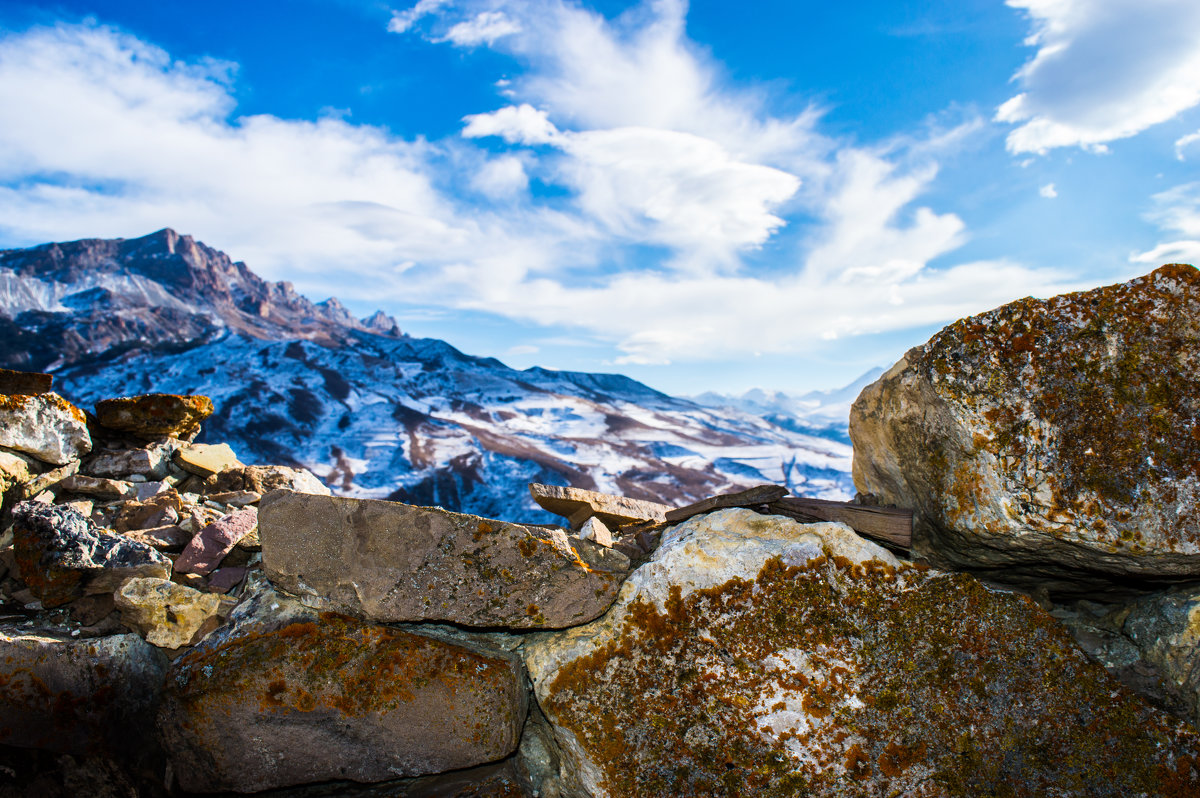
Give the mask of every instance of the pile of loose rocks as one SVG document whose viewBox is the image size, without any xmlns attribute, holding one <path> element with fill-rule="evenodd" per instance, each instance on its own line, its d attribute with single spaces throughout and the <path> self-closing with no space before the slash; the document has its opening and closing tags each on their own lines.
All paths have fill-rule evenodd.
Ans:
<svg viewBox="0 0 1200 798">
<path fill-rule="evenodd" d="M 1102 359 L 1141 350 L 1136 328 L 1118 322 L 1122 308 L 1167 325 L 1195 317 L 1196 273 L 1174 268 L 1120 288 L 1120 302 L 1100 296 L 1009 308 L 949 328 L 866 390 L 855 409 L 856 475 L 865 503 L 849 506 L 785 496 L 782 487 L 764 486 L 679 508 L 558 486 L 531 486 L 534 497 L 568 522 L 560 529 L 381 501 L 336 496 L 303 469 L 243 465 L 227 447 L 192 442 L 212 403 L 200 396 L 140 396 L 101 402 L 89 416 L 53 393 L 47 377 L 0 372 L 0 595 L 0 796 L 242 794 L 301 796 L 932 796 L 1191 796 L 1200 794 L 1200 735 L 1195 731 L 1200 594 L 1191 579 L 1198 537 L 1164 511 L 1136 504 L 1155 497 L 1184 518 L 1200 476 L 1155 447 L 1157 417 L 1198 427 L 1194 405 L 1163 398 L 1144 422 L 1122 418 L 1094 433 L 1074 422 L 1046 392 L 1108 399 L 1137 393 L 1087 385 L 1118 373 Z M 997 328 L 1020 356 L 1041 345 L 1069 353 L 1060 337 L 1098 335 L 1091 372 L 975 346 Z M 1078 457 L 1119 433 L 1130 447 L 1141 427 L 1152 468 L 1127 457 L 1109 481 Z M 1180 332 L 1171 351 L 1182 377 L 1156 361 L 1152 377 L 1170 390 L 1191 390 L 1194 334 Z"/>
</svg>

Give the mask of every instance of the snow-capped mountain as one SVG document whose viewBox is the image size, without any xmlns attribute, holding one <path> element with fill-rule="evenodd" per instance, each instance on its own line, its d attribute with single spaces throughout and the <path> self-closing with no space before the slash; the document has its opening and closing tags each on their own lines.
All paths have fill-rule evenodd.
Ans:
<svg viewBox="0 0 1200 798">
<path fill-rule="evenodd" d="M 223 254 L 167 229 L 139 239 L 89 240 L 0 252 L 0 366 L 55 372 L 59 390 L 86 408 L 102 397 L 151 392 L 202 393 L 212 397 L 218 409 L 201 438 L 230 443 L 244 461 L 303 465 L 346 495 L 386 497 L 494 516 L 552 521 L 528 499 L 528 481 L 564 484 L 677 504 L 763 482 L 787 483 L 797 494 L 844 499 L 850 492 L 850 448 L 841 437 L 776 407 L 767 419 L 757 405 L 711 407 L 665 395 L 621 375 L 511 369 L 496 359 L 467 356 L 442 340 L 409 338 L 383 313 L 358 321 L 335 299 L 313 304 L 284 283 L 268 283 Z"/>
<path fill-rule="evenodd" d="M 878 379 L 885 369 L 878 367 L 869 370 L 843 388 L 825 391 L 814 391 L 795 396 L 779 391 L 752 389 L 740 395 L 734 395 L 708 392 L 688 398 L 705 407 L 748 414 L 764 418 L 774 424 L 796 432 L 832 438 L 849 444 L 848 425 L 850 406 L 865 387 Z"/>
</svg>

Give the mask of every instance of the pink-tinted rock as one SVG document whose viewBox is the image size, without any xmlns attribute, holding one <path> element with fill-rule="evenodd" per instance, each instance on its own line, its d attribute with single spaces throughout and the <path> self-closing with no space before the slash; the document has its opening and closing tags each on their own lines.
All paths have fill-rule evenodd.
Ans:
<svg viewBox="0 0 1200 798">
<path fill-rule="evenodd" d="M 227 515 L 209 524 L 192 539 L 175 563 L 175 571 L 188 573 L 207 574 L 215 569 L 241 538 L 257 526 L 257 511 L 251 507 Z"/>
</svg>

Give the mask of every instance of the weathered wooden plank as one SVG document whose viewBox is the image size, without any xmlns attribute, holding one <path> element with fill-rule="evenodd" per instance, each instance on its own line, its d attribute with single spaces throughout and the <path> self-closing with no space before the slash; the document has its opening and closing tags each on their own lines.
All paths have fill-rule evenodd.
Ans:
<svg viewBox="0 0 1200 798">
<path fill-rule="evenodd" d="M 671 523 L 679 523 L 697 515 L 720 509 L 738 507 L 752 507 L 773 502 L 787 495 L 787 488 L 781 486 L 768 484 L 758 486 L 742 491 L 714 496 L 680 508 L 671 510 L 665 514 L 665 520 Z"/>
<path fill-rule="evenodd" d="M 662 521 L 673 507 L 653 502 L 570 487 L 530 483 L 529 488 L 533 499 L 544 509 L 568 519 L 572 528 L 578 530 L 588 518 L 595 516 L 611 528 L 638 521 Z"/>
<path fill-rule="evenodd" d="M 875 507 L 828 500 L 796 497 L 784 497 L 768 504 L 769 511 L 805 520 L 833 521 L 845 523 L 861 535 L 884 541 L 903 548 L 911 548 L 913 516 L 912 510 L 896 508 Z"/>
</svg>

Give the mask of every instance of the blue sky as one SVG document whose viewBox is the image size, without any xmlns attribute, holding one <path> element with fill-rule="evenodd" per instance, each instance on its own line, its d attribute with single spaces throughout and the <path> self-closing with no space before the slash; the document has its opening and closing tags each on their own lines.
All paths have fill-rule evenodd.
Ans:
<svg viewBox="0 0 1200 798">
<path fill-rule="evenodd" d="M 1200 262 L 1200 4 L 1192 0 L 1045 0 L 827 3 L 652 0 L 646 3 L 481 0 L 228 2 L 0 2 L 0 247 L 88 237 L 136 237 L 168 225 L 224 250 L 269 279 L 287 279 L 316 300 L 334 294 L 362 316 L 382 306 L 411 334 L 442 337 L 471 353 L 498 357 L 511 365 L 623 372 L 671 393 L 835 387 L 895 358 L 951 320 L 1026 295 L 1044 296 L 1128 279 L 1169 261 Z"/>
</svg>

